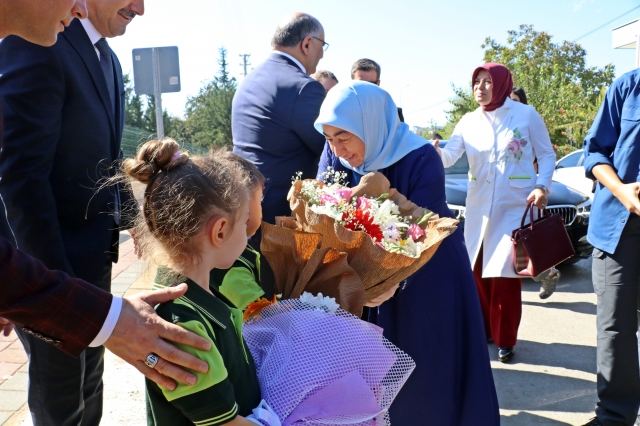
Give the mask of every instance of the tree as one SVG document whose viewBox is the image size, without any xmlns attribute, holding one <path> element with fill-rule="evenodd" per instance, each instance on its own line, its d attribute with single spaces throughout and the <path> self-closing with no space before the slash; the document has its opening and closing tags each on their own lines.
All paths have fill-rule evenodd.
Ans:
<svg viewBox="0 0 640 426">
<path fill-rule="evenodd" d="M 125 91 L 125 124 L 131 126 L 140 128 L 144 127 L 143 123 L 145 111 L 141 97 L 135 94 L 133 84 L 130 75 L 127 74 L 123 76 Z"/>
<path fill-rule="evenodd" d="M 485 50 L 484 62 L 500 62 L 512 71 L 515 85 L 523 87 L 530 103 L 535 107 L 545 121 L 553 141 L 561 143 L 581 144 L 597 112 L 598 103 L 602 90 L 610 85 L 615 76 L 614 66 L 609 64 L 602 68 L 586 67 L 586 52 L 579 44 L 568 41 L 556 44 L 552 42 L 552 36 L 547 33 L 535 31 L 532 25 L 521 25 L 517 31 L 508 31 L 507 46 L 501 45 L 491 38 L 487 38 L 482 46 Z"/>
<path fill-rule="evenodd" d="M 485 62 L 497 62 L 505 65 L 512 71 L 515 86 L 524 87 L 529 103 L 533 105 L 544 120 L 554 143 L 560 145 L 570 144 L 576 146 L 581 144 L 597 112 L 602 91 L 613 81 L 615 74 L 614 66 L 610 63 L 602 68 L 586 67 L 586 51 L 578 44 L 568 41 L 553 44 L 551 34 L 535 31 L 532 25 L 521 25 L 518 30 L 508 31 L 507 43 L 502 45 L 488 36 L 482 45 Z M 473 99 L 471 89 L 458 88 L 454 87 L 455 97 L 450 101 L 453 107 L 448 114 L 449 127 L 456 124 L 467 109 L 471 107 Z M 473 109 L 477 108 L 477 104 L 473 103 Z"/>
<path fill-rule="evenodd" d="M 222 46 L 219 50 L 219 60 L 220 70 L 213 80 L 209 81 L 200 90 L 197 96 L 189 97 L 187 101 L 184 126 L 185 132 L 193 144 L 207 148 L 227 146 L 232 146 L 231 113 L 231 108 L 237 85 L 236 79 L 230 76 L 228 71 L 227 50 Z"/>
</svg>

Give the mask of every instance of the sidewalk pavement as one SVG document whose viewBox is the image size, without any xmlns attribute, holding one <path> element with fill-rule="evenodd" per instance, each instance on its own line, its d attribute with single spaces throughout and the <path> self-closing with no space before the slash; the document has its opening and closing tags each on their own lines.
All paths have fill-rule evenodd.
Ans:
<svg viewBox="0 0 640 426">
<path fill-rule="evenodd" d="M 106 351 L 105 364 L 104 389 L 105 399 L 102 425 L 146 425 L 143 376 L 133 367 Z M 27 404 L 28 360 L 16 333 L 12 332 L 8 337 L 0 336 L 0 426 L 32 426 Z M 134 252 L 133 243 L 126 232 L 121 233 L 120 261 L 112 267 L 112 294 L 119 296 L 127 296 L 151 288 L 155 274 L 155 268 L 151 267 L 145 262 L 138 260 Z"/>
<path fill-rule="evenodd" d="M 511 364 L 503 364 L 497 361 L 497 348 L 492 344 L 488 345 L 501 411 L 501 423 L 506 426 L 543 425 L 582 425 L 592 417 L 596 399 L 596 329 L 595 325 L 596 299 L 591 286 L 590 261 L 582 261 L 576 265 L 564 268 L 557 292 L 545 301 L 538 298 L 539 284 L 527 279 L 523 286 L 523 314 L 516 354 Z M 104 380 L 104 412 L 102 425 L 142 426 L 146 424 L 143 375 L 107 351 Z M 13 333 L 8 339 L 0 338 L 0 426 L 32 426 L 26 403 L 26 360 L 20 344 Z M 124 257 L 114 268 L 113 290 L 115 294 L 131 294 L 151 287 L 154 272 L 135 259 L 132 245 L 129 241 L 120 246 Z"/>
</svg>

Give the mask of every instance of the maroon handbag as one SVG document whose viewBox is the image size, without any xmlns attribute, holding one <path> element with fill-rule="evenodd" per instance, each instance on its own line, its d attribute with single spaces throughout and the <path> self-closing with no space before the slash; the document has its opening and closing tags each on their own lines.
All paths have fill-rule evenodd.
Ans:
<svg viewBox="0 0 640 426">
<path fill-rule="evenodd" d="M 543 217 L 538 209 L 538 219 L 533 221 L 533 200 L 528 205 L 523 216 L 520 227 L 512 232 L 514 263 L 516 274 L 529 277 L 535 277 L 552 267 L 571 257 L 575 254 L 571 241 L 565 228 L 564 221 L 560 214 L 550 214 L 545 209 Z M 530 216 L 530 224 L 524 224 L 528 212 Z"/>
</svg>

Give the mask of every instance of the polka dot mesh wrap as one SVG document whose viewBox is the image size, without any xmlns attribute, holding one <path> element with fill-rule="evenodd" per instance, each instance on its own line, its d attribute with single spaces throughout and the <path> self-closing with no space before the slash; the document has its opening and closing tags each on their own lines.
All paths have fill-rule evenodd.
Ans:
<svg viewBox="0 0 640 426">
<path fill-rule="evenodd" d="M 339 308 L 319 306 L 296 299 L 289 299 L 266 308 L 259 314 L 245 323 L 243 335 L 255 361 L 263 398 L 279 416 L 283 426 L 296 425 L 314 426 L 339 425 L 377 426 L 390 424 L 387 412 L 393 400 L 416 365 L 411 358 L 383 337 L 380 329 Z"/>
</svg>

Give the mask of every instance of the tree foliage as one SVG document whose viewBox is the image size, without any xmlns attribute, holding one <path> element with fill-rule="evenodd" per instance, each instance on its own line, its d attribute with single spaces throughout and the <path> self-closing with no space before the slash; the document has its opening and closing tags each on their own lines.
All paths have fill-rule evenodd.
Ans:
<svg viewBox="0 0 640 426">
<path fill-rule="evenodd" d="M 557 145 L 581 145 L 585 135 L 594 119 L 601 101 L 602 93 L 613 80 L 615 75 L 614 65 L 609 64 L 601 68 L 586 66 L 586 52 L 579 44 L 568 41 L 553 43 L 551 34 L 535 31 L 532 25 L 521 25 L 518 30 L 508 31 L 507 42 L 504 46 L 489 36 L 481 46 L 484 50 L 484 61 L 502 63 L 512 71 L 515 86 L 524 87 L 530 105 L 534 106 L 545 122 L 552 140 Z M 453 86 L 455 96 L 450 101 L 452 107 L 448 114 L 448 127 L 452 128 L 466 112 L 477 108 L 470 88 Z"/>
<path fill-rule="evenodd" d="M 232 146 L 231 113 L 232 102 L 237 86 L 236 79 L 229 75 L 226 49 L 223 47 L 219 49 L 219 61 L 220 69 L 217 75 L 200 89 L 198 95 L 187 99 L 184 127 L 185 134 L 193 144 L 208 148 L 228 146 Z"/>
</svg>

